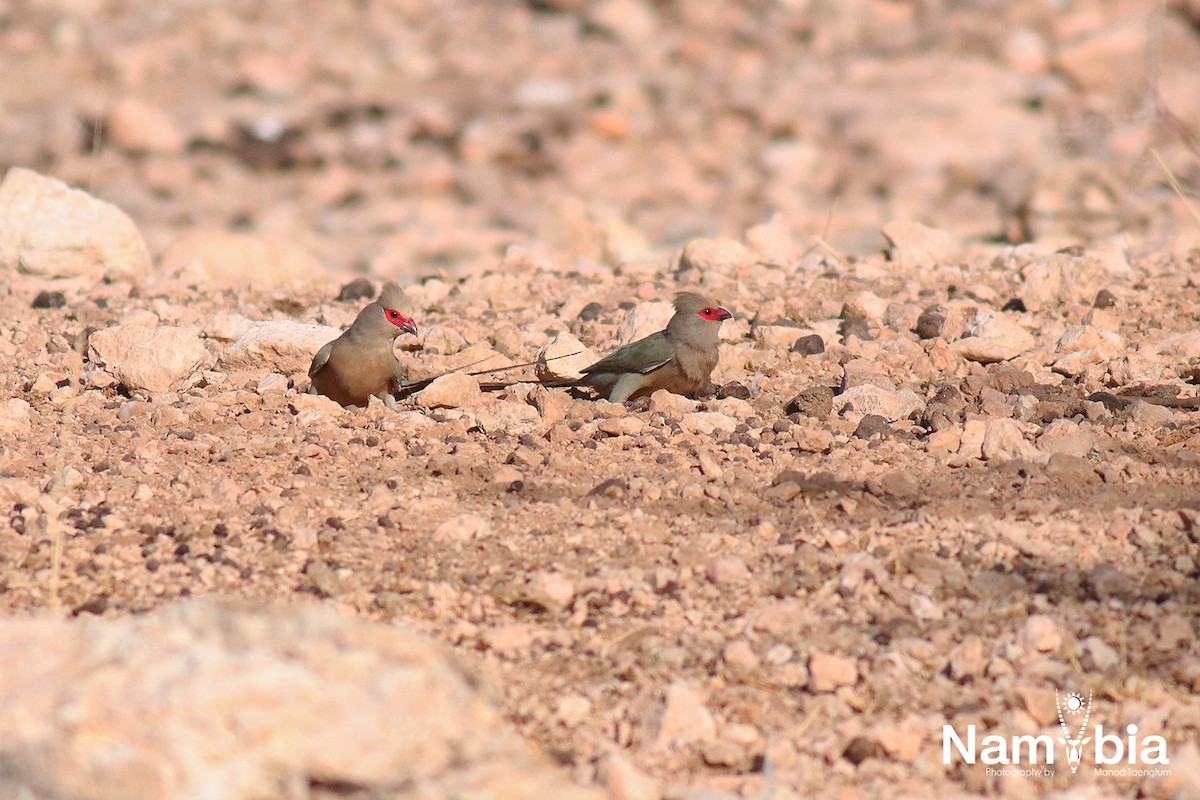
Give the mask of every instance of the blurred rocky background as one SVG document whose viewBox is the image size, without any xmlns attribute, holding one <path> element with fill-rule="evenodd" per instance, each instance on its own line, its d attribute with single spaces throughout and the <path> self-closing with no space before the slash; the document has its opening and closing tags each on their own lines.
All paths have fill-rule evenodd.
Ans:
<svg viewBox="0 0 1200 800">
<path fill-rule="evenodd" d="M 777 213 L 802 244 L 815 235 L 850 254 L 878 251 L 880 225 L 897 218 L 925 222 L 966 240 L 1086 244 L 1117 237 L 1191 249 L 1200 239 L 1150 152 L 1154 147 L 1185 186 L 1200 178 L 1196 125 L 1200 120 L 1200 6 L 1193 0 L 786 0 L 716 3 L 699 0 L 406 0 L 353 2 L 10 0 L 0 6 L 0 169 L 22 164 L 94 192 L 133 215 L 156 256 L 175 263 L 203 252 L 246 256 L 244 234 L 303 269 L 405 276 L 467 273 L 493 261 L 512 243 L 535 244 L 556 258 L 609 264 L 641 258 L 701 235 L 737 235 Z"/>
</svg>

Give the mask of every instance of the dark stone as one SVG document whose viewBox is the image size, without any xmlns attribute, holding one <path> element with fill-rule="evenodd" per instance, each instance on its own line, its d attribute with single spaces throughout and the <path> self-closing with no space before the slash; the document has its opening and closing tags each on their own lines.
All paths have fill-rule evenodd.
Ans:
<svg viewBox="0 0 1200 800">
<path fill-rule="evenodd" d="M 856 736 L 849 743 L 843 752 L 843 757 L 856 766 L 871 758 L 879 758 L 883 757 L 883 750 L 879 743 L 864 736 Z"/>
<path fill-rule="evenodd" d="M 990 570 L 978 574 L 970 580 L 967 587 L 970 595 L 978 600 L 1014 599 L 1027 590 L 1027 582 L 1018 575 Z"/>
<path fill-rule="evenodd" d="M 822 386 L 813 386 L 805 389 L 789 401 L 785 407 L 785 414 L 790 415 L 797 413 L 820 419 L 828 418 L 832 412 L 832 401 L 834 394 L 833 388 Z"/>
<path fill-rule="evenodd" d="M 603 313 L 603 306 L 597 302 L 591 302 L 583 307 L 578 316 L 578 319 L 584 321 L 593 321 L 598 319 Z"/>
<path fill-rule="evenodd" d="M 375 290 L 371 282 L 365 278 L 361 277 L 353 280 L 341 287 L 336 299 L 342 302 L 349 302 L 373 298 L 375 294 Z"/>
<path fill-rule="evenodd" d="M 1093 307 L 1100 309 L 1110 308 L 1117 305 L 1118 299 L 1114 293 L 1106 288 L 1100 290 L 1097 294 L 1093 302 Z"/>
<path fill-rule="evenodd" d="M 925 340 L 936 338 L 942 335 L 946 319 L 943 311 L 940 306 L 935 305 L 924 309 L 918 318 L 914 331 L 920 339 Z"/>
<path fill-rule="evenodd" d="M 943 386 L 935 393 L 934 397 L 930 400 L 930 404 L 940 403 L 959 410 L 965 408 L 965 402 L 961 391 L 956 386 Z"/>
<path fill-rule="evenodd" d="M 342 582 L 335 569 L 329 564 L 319 559 L 309 559 L 304 566 L 303 573 L 304 579 L 300 583 L 297 590 L 310 593 L 320 597 L 331 598 L 341 593 L 343 589 Z"/>
<path fill-rule="evenodd" d="M 856 438 L 869 439 L 877 435 L 884 437 L 892 435 L 893 431 L 890 425 L 884 417 L 872 414 L 868 414 L 861 419 L 853 434 Z"/>
<path fill-rule="evenodd" d="M 734 398 L 744 400 L 750 399 L 750 389 L 739 382 L 733 381 L 716 388 L 715 396 L 717 399 Z"/>
<path fill-rule="evenodd" d="M 865 487 L 868 493 L 879 498 L 910 499 L 918 497 L 921 493 L 921 485 L 918 481 L 909 471 L 896 470 L 868 478 L 865 482 Z"/>
<path fill-rule="evenodd" d="M 868 320 L 862 316 L 848 314 L 843 317 L 842 321 L 839 325 L 838 331 L 844 344 L 851 336 L 856 337 L 863 341 L 872 341 L 873 337 L 870 332 Z"/>
<path fill-rule="evenodd" d="M 773 479 L 772 486 L 779 486 L 787 484 L 792 484 L 799 488 L 799 494 L 822 495 L 829 494 L 844 495 L 859 491 L 863 488 L 860 483 L 841 480 L 828 471 L 823 471 L 810 475 L 798 470 L 789 469 L 781 472 Z"/>
<path fill-rule="evenodd" d="M 1027 394 L 1030 392 L 1021 390 L 1034 386 L 1035 382 L 1034 376 L 1026 370 L 1022 370 L 1008 365 L 1002 365 L 995 370 L 991 377 L 992 388 L 1006 395 L 1017 394 Z"/>
<path fill-rule="evenodd" d="M 1045 466 L 1045 473 L 1053 479 L 1075 486 L 1083 485 L 1097 482 L 1099 478 L 1092 463 L 1085 458 L 1064 453 L 1053 453 L 1049 458 Z"/>
<path fill-rule="evenodd" d="M 1101 562 L 1087 574 L 1086 585 L 1091 594 L 1098 600 L 1102 602 L 1111 598 L 1122 599 L 1129 599 L 1133 594 L 1133 582 L 1116 566 L 1107 562 Z"/>
<path fill-rule="evenodd" d="M 931 402 L 926 407 L 921 418 L 922 425 L 929 430 L 935 432 L 957 426 L 960 421 L 961 414 L 945 404 Z"/>
<path fill-rule="evenodd" d="M 107 609 L 109 605 L 109 596 L 101 594 L 85 602 L 73 609 L 72 615 L 77 617 L 83 614 L 102 615 Z"/>
<path fill-rule="evenodd" d="M 53 309 L 60 308 L 66 305 L 66 299 L 64 293 L 57 291 L 48 291 L 42 290 L 35 298 L 32 303 L 32 309 Z"/>
<path fill-rule="evenodd" d="M 1119 397 L 1107 392 L 1095 392 L 1086 399 L 1092 402 L 1100 402 L 1109 412 L 1118 411 L 1130 405 L 1133 401 L 1126 398 Z"/>
<path fill-rule="evenodd" d="M 623 480 L 616 478 L 612 478 L 602 482 L 589 491 L 586 496 L 591 497 L 602 496 L 616 499 L 623 496 L 628 493 L 628 484 Z"/>
<path fill-rule="evenodd" d="M 825 352 L 825 344 L 821 336 L 817 334 L 810 334 L 801 337 L 796 340 L 791 347 L 791 351 L 803 355 L 811 355 L 820 354 Z"/>
<path fill-rule="evenodd" d="M 1006 301 L 1000 310 L 1003 311 L 1012 311 L 1020 313 L 1027 313 L 1027 307 L 1021 298 L 1014 297 Z"/>
</svg>

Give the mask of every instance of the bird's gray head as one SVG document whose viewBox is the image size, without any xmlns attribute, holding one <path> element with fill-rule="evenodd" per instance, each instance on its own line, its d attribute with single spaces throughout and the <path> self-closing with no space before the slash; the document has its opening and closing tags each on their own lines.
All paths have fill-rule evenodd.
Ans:
<svg viewBox="0 0 1200 800">
<path fill-rule="evenodd" d="M 364 335 L 371 336 L 385 336 L 393 339 L 405 332 L 416 335 L 419 331 L 414 319 L 415 311 L 410 300 L 395 282 L 388 281 L 384 285 L 377 300 L 364 308 L 357 317 L 352 327 Z"/>
<path fill-rule="evenodd" d="M 694 292 L 681 292 L 676 295 L 674 300 L 675 314 L 668 324 L 668 331 L 688 332 L 694 335 L 711 336 L 714 341 L 723 321 L 733 316 L 728 310 L 711 299 Z"/>
</svg>

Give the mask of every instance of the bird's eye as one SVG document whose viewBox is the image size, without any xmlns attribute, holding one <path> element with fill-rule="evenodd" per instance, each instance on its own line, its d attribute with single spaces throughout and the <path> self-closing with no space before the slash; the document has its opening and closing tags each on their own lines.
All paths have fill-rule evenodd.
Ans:
<svg viewBox="0 0 1200 800">
<path fill-rule="evenodd" d="M 391 319 L 395 319 L 400 316 L 398 311 L 391 309 L 386 311 L 387 316 Z"/>
</svg>

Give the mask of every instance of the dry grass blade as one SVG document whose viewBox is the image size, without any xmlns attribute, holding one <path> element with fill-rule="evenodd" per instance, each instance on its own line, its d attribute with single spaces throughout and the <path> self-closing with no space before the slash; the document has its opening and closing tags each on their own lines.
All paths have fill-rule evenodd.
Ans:
<svg viewBox="0 0 1200 800">
<path fill-rule="evenodd" d="M 818 247 L 843 265 L 849 266 L 849 260 L 839 251 L 830 244 L 823 238 L 819 236 L 814 236 L 813 239 Z"/>
<path fill-rule="evenodd" d="M 830 206 L 822 231 L 820 235 L 813 235 L 808 237 L 813 241 L 813 245 L 806 249 L 800 256 L 800 260 L 806 257 L 815 249 L 820 249 L 843 265 L 848 266 L 849 262 L 847 258 L 827 241 L 828 234 L 837 205 L 840 196 L 835 196 Z"/>
<path fill-rule="evenodd" d="M 1157 151 L 1158 150 L 1152 148 L 1150 152 L 1161 167 L 1169 182 L 1185 206 L 1195 222 L 1200 226 L 1200 214 L 1183 192 L 1182 188 L 1173 173 Z"/>
<path fill-rule="evenodd" d="M 428 386 L 440 377 L 460 372 L 490 359 L 485 358 L 455 370 L 417 381 L 404 382 L 398 393 L 401 398 L 406 397 Z M 536 365 L 537 361 L 532 361 L 464 373 L 469 376 L 474 377 L 499 373 Z M 550 357 L 544 360 L 550 361 L 577 356 L 581 351 L 573 353 Z"/>
</svg>

